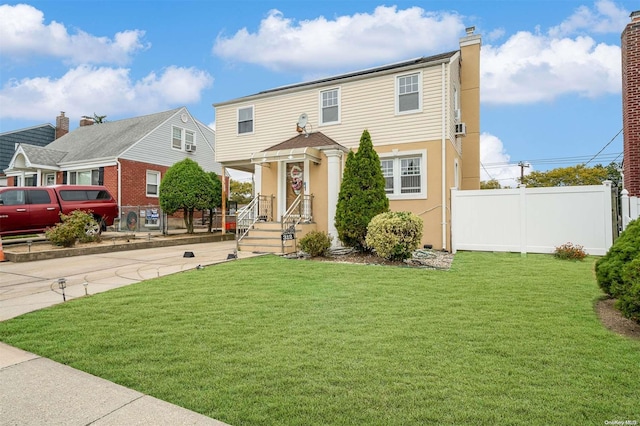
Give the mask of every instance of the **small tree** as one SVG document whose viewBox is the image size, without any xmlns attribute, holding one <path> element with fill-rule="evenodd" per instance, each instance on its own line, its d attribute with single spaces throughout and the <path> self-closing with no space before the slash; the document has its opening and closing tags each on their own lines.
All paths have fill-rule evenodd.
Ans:
<svg viewBox="0 0 640 426">
<path fill-rule="evenodd" d="M 246 204 L 250 202 L 252 198 L 252 182 L 241 182 L 230 179 L 230 195 L 229 199 L 236 202 L 240 205 Z"/>
<path fill-rule="evenodd" d="M 389 207 L 389 201 L 385 192 L 385 180 L 382 173 L 379 156 L 374 149 L 369 132 L 364 130 L 361 137 L 358 150 L 354 155 L 353 151 L 348 154 L 336 209 L 335 223 L 339 239 L 347 246 L 353 247 L 357 250 L 362 251 L 368 250 L 365 240 L 367 231 L 367 227 L 372 218 L 378 214 L 388 211 Z"/>
<path fill-rule="evenodd" d="M 207 209 L 214 205 L 216 196 L 215 185 L 210 176 L 193 160 L 186 158 L 170 167 L 167 171 L 161 182 L 159 190 L 159 199 L 161 208 L 168 214 L 172 214 L 179 210 L 183 209 L 185 226 L 188 233 L 194 233 L 194 211 Z"/>
</svg>

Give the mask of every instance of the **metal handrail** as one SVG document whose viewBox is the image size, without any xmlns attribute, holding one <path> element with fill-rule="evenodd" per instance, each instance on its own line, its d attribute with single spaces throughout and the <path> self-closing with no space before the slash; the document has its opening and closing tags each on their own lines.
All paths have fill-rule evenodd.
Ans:
<svg viewBox="0 0 640 426">
<path fill-rule="evenodd" d="M 249 204 L 237 211 L 236 218 L 236 240 L 238 244 L 247 234 L 250 230 L 254 228 L 255 223 L 261 220 L 264 221 L 272 221 L 272 212 L 273 196 L 266 196 L 258 194 Z"/>
<path fill-rule="evenodd" d="M 284 248 L 285 234 L 292 235 L 292 237 L 295 241 L 295 228 L 301 221 L 308 222 L 312 222 L 312 203 L 313 195 L 300 194 L 294 201 L 284 214 L 281 219 L 282 234 L 283 236 L 282 240 L 283 252 Z"/>
</svg>

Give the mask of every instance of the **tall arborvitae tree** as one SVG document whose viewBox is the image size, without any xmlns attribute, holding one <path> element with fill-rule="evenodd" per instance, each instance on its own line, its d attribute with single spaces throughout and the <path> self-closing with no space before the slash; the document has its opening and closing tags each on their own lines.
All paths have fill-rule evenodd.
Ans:
<svg viewBox="0 0 640 426">
<path fill-rule="evenodd" d="M 382 173 L 379 156 L 374 149 L 369 132 L 364 130 L 360 140 L 360 144 L 357 153 L 350 152 L 347 157 L 336 210 L 335 223 L 339 238 L 343 244 L 361 251 L 366 251 L 365 239 L 368 225 L 374 216 L 389 210 L 389 201 L 385 192 L 385 181 Z"/>
</svg>

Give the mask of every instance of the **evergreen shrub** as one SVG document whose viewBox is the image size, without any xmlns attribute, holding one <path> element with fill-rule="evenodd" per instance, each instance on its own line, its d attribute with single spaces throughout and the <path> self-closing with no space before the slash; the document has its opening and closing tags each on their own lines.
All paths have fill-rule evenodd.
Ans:
<svg viewBox="0 0 640 426">
<path fill-rule="evenodd" d="M 411 257 L 413 251 L 419 247 L 422 238 L 423 230 L 423 220 L 416 215 L 410 212 L 386 212 L 375 216 L 370 222 L 367 230 L 366 241 L 367 246 L 373 249 L 379 256 L 389 260 L 403 260 Z"/>
<path fill-rule="evenodd" d="M 638 255 L 630 262 L 625 266 L 622 272 L 622 285 L 620 289 L 620 295 L 618 301 L 616 302 L 616 306 L 622 313 L 626 317 L 640 323 L 640 255 Z"/>
<path fill-rule="evenodd" d="M 300 241 L 300 248 L 306 253 L 313 257 L 322 256 L 326 255 L 327 251 L 331 246 L 331 244 L 333 237 L 329 235 L 325 232 L 317 231 L 312 231 L 305 235 Z"/>
<path fill-rule="evenodd" d="M 382 171 L 379 157 L 374 149 L 369 132 L 364 130 L 361 137 L 358 152 L 349 151 L 346 162 L 336 208 L 335 223 L 339 238 L 345 246 L 352 247 L 359 251 L 367 251 L 365 240 L 368 224 L 374 216 L 389 210 L 389 202 L 385 190 L 385 181 Z"/>
<path fill-rule="evenodd" d="M 604 292 L 613 297 L 618 298 L 623 287 L 622 271 L 627 264 L 640 254 L 640 218 L 630 222 L 626 229 L 620 235 L 605 255 L 597 261 L 595 266 L 596 276 L 599 285 Z"/>
</svg>

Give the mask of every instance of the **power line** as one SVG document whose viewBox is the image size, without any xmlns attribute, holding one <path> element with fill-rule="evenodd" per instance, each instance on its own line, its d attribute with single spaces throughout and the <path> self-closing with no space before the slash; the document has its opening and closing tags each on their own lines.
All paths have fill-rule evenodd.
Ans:
<svg viewBox="0 0 640 426">
<path fill-rule="evenodd" d="M 601 153 L 608 146 L 612 143 L 623 130 L 624 129 L 620 129 L 620 130 L 604 147 L 588 161 L 585 163 L 585 167 L 587 165 Z"/>
</svg>

